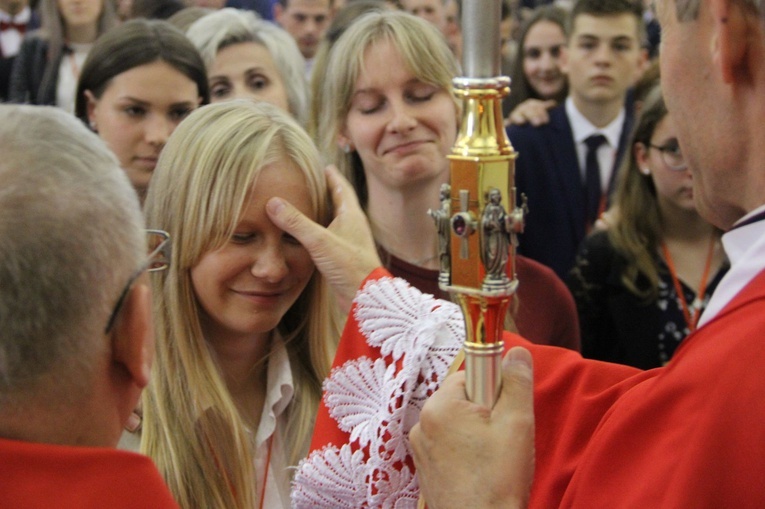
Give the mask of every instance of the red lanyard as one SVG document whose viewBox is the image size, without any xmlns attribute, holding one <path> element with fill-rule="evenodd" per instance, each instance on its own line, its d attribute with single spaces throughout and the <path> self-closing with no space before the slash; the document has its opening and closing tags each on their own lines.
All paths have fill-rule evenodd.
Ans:
<svg viewBox="0 0 765 509">
<path fill-rule="evenodd" d="M 710 271 L 716 242 L 715 236 L 710 242 L 706 263 L 698 291 L 692 304 L 693 314 L 687 303 L 683 289 L 679 279 L 671 256 L 666 244 L 662 242 L 661 247 L 665 260 L 670 272 L 677 295 L 681 305 L 684 317 L 690 331 L 693 332 L 696 328 L 700 317 L 702 305 L 707 286 Z"/>
<path fill-rule="evenodd" d="M 263 480 L 262 490 L 260 495 L 260 499 L 259 508 L 262 509 L 264 504 L 265 495 L 269 469 L 270 465 L 272 448 L 273 444 L 273 434 L 269 439 L 268 451 L 267 456 L 265 470 Z"/>
</svg>

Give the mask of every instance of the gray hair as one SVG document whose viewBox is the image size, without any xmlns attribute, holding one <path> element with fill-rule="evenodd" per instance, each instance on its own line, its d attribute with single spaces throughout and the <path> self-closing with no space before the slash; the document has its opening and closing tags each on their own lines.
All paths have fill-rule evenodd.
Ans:
<svg viewBox="0 0 765 509">
<path fill-rule="evenodd" d="M 46 376 L 55 375 L 56 384 L 77 384 L 92 367 L 93 359 L 106 348 L 104 332 L 110 314 L 123 288 L 146 254 L 142 217 L 137 197 L 116 159 L 101 140 L 73 116 L 53 107 L 0 105 L 0 290 L 0 397 L 17 396 L 33 389 Z"/>
<path fill-rule="evenodd" d="M 682 22 L 689 21 L 695 21 L 698 17 L 701 0 L 676 0 L 675 5 L 677 19 Z M 744 4 L 754 10 L 763 22 L 765 22 L 765 9 L 763 9 L 763 0 L 743 0 Z"/>
<path fill-rule="evenodd" d="M 252 42 L 262 45 L 268 50 L 276 65 L 286 89 L 290 112 L 304 125 L 307 117 L 309 101 L 308 83 L 305 74 L 305 61 L 296 43 L 290 34 L 275 24 L 257 17 L 254 13 L 230 8 L 225 8 L 200 18 L 189 27 L 186 34 L 199 51 L 209 72 L 218 52 L 226 47 L 239 43 Z"/>
</svg>

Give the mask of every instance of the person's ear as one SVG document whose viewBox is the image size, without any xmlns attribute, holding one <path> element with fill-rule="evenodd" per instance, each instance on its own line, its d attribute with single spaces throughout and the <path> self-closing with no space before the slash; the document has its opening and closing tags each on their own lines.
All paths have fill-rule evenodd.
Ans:
<svg viewBox="0 0 765 509">
<path fill-rule="evenodd" d="M 648 163 L 648 151 L 646 146 L 641 142 L 635 142 L 633 145 L 633 154 L 638 168 L 641 174 L 646 175 L 650 175 L 650 169 Z"/>
<path fill-rule="evenodd" d="M 742 11 L 743 7 L 740 2 L 734 2 L 730 0 L 710 0 L 711 8 L 714 26 L 714 42 L 713 46 L 714 60 L 718 64 L 724 83 L 734 83 L 750 72 L 747 51 L 747 40 L 751 35 L 752 25 L 754 17 Z"/>
<path fill-rule="evenodd" d="M 277 23 L 281 25 L 282 18 L 284 11 L 284 7 L 277 1 L 278 2 L 274 2 L 272 9 L 273 18 Z"/>
<path fill-rule="evenodd" d="M 98 105 L 98 101 L 90 90 L 85 90 L 84 93 L 87 102 L 86 107 L 87 116 L 89 125 L 94 132 L 97 131 L 96 110 Z"/>
<path fill-rule="evenodd" d="M 341 133 L 337 137 L 337 145 L 343 152 L 347 154 L 356 149 L 355 148 L 352 142 L 346 135 Z"/>
<path fill-rule="evenodd" d="M 146 284 L 135 283 L 126 297 L 111 333 L 112 342 L 113 362 L 122 367 L 137 388 L 142 389 L 148 384 L 154 357 L 154 339 L 153 324 L 151 314 L 151 293 L 149 288 Z"/>
</svg>

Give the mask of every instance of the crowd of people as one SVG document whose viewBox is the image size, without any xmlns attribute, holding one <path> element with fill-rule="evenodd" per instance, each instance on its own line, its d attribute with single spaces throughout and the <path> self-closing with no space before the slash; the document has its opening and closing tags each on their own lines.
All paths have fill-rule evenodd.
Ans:
<svg viewBox="0 0 765 509">
<path fill-rule="evenodd" d="M 460 352 L 465 334 L 462 313 L 439 286 L 441 245 L 430 211 L 439 209 L 462 114 L 451 80 L 461 74 L 460 0 L 292 0 L 232 1 L 0 0 L 0 229 L 0 506 L 37 507 L 47 499 L 62 507 L 415 507 L 421 498 L 431 507 L 760 507 L 757 398 L 761 293 L 765 182 L 758 121 L 765 112 L 765 7 L 756 0 L 660 0 L 653 6 L 631 0 L 507 3 L 502 12 L 512 22 L 501 52 L 512 75 L 511 94 L 503 103 L 507 137 L 516 151 L 515 185 L 530 207 L 512 266 L 519 285 L 505 325 L 504 387 L 494 410 L 466 403 Z M 73 486 L 65 483 L 75 469 L 85 472 Z"/>
</svg>

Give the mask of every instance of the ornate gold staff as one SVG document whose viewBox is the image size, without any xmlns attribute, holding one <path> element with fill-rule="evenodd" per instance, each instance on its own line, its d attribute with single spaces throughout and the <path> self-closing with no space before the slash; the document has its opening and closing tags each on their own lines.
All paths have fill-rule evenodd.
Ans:
<svg viewBox="0 0 765 509">
<path fill-rule="evenodd" d="M 470 400 L 489 407 L 494 407 L 501 385 L 502 332 L 507 311 L 518 284 L 515 275 L 515 256 L 516 236 L 523 228 L 523 208 L 516 206 L 514 179 L 514 161 L 517 156 L 505 133 L 500 100 L 510 92 L 510 79 L 500 75 L 500 0 L 465 0 L 462 7 L 464 77 L 457 77 L 453 81 L 456 96 L 462 100 L 462 118 L 457 138 L 450 157 L 450 185 L 445 184 L 441 191 L 442 203 L 440 210 L 430 211 L 439 229 L 441 263 L 439 281 L 440 288 L 449 292 L 460 305 L 466 322 L 465 365 L 467 381 L 467 395 Z"/>
</svg>

